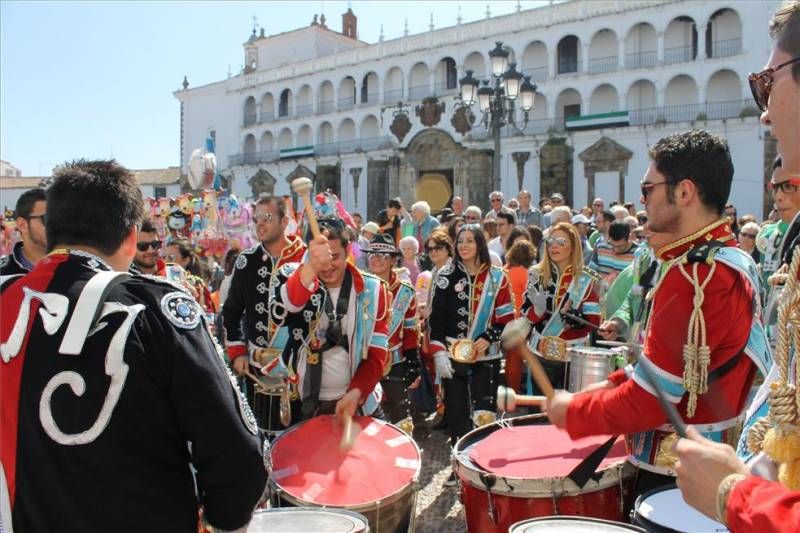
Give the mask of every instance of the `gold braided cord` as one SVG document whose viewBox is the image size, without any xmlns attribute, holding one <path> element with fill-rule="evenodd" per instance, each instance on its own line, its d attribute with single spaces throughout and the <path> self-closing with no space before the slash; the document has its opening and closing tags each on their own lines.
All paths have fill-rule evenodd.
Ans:
<svg viewBox="0 0 800 533">
<path fill-rule="evenodd" d="M 729 223 L 728 218 L 723 218 L 706 226 L 687 236 L 666 245 L 656 250 L 656 257 L 661 257 L 668 252 L 672 250 L 694 241 L 701 237 L 705 234 L 709 234 L 708 238 L 710 241 L 710 232 L 718 227 Z M 721 236 L 721 240 L 729 240 L 735 237 L 731 234 Z"/>
<path fill-rule="evenodd" d="M 771 423 L 768 417 L 761 417 L 752 425 L 748 431 L 746 439 L 747 447 L 751 453 L 756 454 L 760 452 L 763 448 L 763 441 L 767 431 L 771 428 Z"/>
<path fill-rule="evenodd" d="M 789 268 L 788 277 L 782 295 L 782 300 L 779 305 L 777 327 L 778 340 L 774 356 L 776 365 L 779 365 L 780 381 L 788 384 L 789 378 L 789 358 L 791 341 L 789 328 L 792 315 L 796 314 L 797 310 L 799 297 L 798 292 L 798 271 L 800 268 L 800 254 L 796 248 Z M 795 316 L 795 323 L 797 319 Z"/>
<path fill-rule="evenodd" d="M 707 344 L 707 336 L 706 323 L 702 307 L 704 300 L 704 292 L 716 269 L 716 263 L 713 261 L 705 280 L 701 283 L 699 278 L 698 263 L 693 263 L 691 276 L 687 271 L 683 263 L 679 263 L 679 271 L 690 283 L 694 287 L 693 308 L 689 321 L 687 332 L 687 341 L 683 348 L 684 367 L 683 380 L 683 385 L 689 393 L 689 400 L 687 406 L 687 414 L 690 418 L 695 414 L 698 395 L 703 394 L 707 391 L 708 368 L 710 364 L 711 356 L 710 349 Z"/>
</svg>

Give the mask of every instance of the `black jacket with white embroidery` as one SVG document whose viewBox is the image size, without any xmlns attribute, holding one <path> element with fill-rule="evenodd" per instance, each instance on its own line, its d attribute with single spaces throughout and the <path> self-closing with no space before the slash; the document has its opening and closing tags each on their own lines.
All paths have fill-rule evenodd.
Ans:
<svg viewBox="0 0 800 533">
<path fill-rule="evenodd" d="M 166 281 L 114 272 L 99 258 L 81 252 L 58 250 L 38 263 L 32 272 L 5 285 L 2 293 L 0 385 L 0 455 L 5 481 L 0 498 L 9 502 L 15 532 L 73 531 L 88 532 L 119 531 L 196 532 L 200 504 L 210 525 L 229 531 L 245 525 L 262 494 L 266 479 L 259 436 L 253 418 L 207 329 L 203 312 L 188 293 Z"/>
</svg>

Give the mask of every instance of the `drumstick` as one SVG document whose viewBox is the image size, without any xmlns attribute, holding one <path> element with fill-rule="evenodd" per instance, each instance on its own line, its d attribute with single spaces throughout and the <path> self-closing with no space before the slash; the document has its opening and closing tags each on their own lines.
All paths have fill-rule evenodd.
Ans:
<svg viewBox="0 0 800 533">
<path fill-rule="evenodd" d="M 586 327 L 588 327 L 594 330 L 598 330 L 601 328 L 595 324 L 577 316 L 567 312 L 561 312 L 562 316 L 574 321 Z"/>
<path fill-rule="evenodd" d="M 321 234 L 312 206 L 309 194 L 313 186 L 312 181 L 308 178 L 300 177 L 293 180 L 291 186 L 293 191 L 301 197 L 311 230 L 313 237 L 317 239 Z"/>
<path fill-rule="evenodd" d="M 346 453 L 352 449 L 354 444 L 352 417 L 349 413 L 343 413 L 343 432 L 339 447 L 340 453 Z"/>
<path fill-rule="evenodd" d="M 546 397 L 540 396 L 517 395 L 513 388 L 499 386 L 497 390 L 497 406 L 501 411 L 511 412 L 515 411 L 517 405 L 529 405 L 542 406 L 546 401 Z"/>
</svg>

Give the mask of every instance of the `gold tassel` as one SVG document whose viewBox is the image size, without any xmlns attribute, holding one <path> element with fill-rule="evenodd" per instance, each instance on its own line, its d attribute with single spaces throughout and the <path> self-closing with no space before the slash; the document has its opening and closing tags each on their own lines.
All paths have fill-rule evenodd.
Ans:
<svg viewBox="0 0 800 533">
<path fill-rule="evenodd" d="M 792 461 L 780 464 L 778 474 L 779 481 L 784 485 L 791 490 L 800 490 L 800 459 L 796 459 Z"/>
<path fill-rule="evenodd" d="M 769 417 L 761 417 L 749 428 L 746 440 L 747 448 L 751 453 L 756 454 L 762 451 L 766 433 L 772 426 Z"/>
</svg>

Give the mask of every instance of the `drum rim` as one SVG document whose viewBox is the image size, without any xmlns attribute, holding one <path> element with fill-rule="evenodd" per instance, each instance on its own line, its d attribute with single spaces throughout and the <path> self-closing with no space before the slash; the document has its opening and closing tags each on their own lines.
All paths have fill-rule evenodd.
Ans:
<svg viewBox="0 0 800 533">
<path fill-rule="evenodd" d="M 395 429 L 402 435 L 407 436 L 417 455 L 418 463 L 412 479 L 398 490 L 377 500 L 372 500 L 362 503 L 331 506 L 330 504 L 322 504 L 304 499 L 289 492 L 277 481 L 272 476 L 272 471 L 269 472 L 269 484 L 278 491 L 277 495 L 295 505 L 341 509 L 357 512 L 361 510 L 369 510 L 387 506 L 403 499 L 409 492 L 412 496 L 417 490 L 418 481 L 421 471 L 422 455 L 419 447 L 412 437 L 397 426 L 389 422 L 378 419 L 365 414 L 365 418 L 370 418 Z M 285 430 L 282 434 L 277 436 L 270 446 L 270 459 L 272 458 L 272 453 L 280 439 L 303 426 L 306 420 Z M 270 460 L 270 463 L 274 468 L 274 464 Z"/>
<path fill-rule="evenodd" d="M 587 522 L 618 526 L 621 526 L 621 530 L 631 531 L 646 532 L 643 528 L 632 524 L 585 516 L 569 516 L 563 515 L 561 516 L 533 517 L 516 522 L 510 526 L 509 533 L 518 533 L 514 528 L 523 524 L 528 524 L 532 522 L 555 522 L 565 520 L 578 520 Z"/>
<path fill-rule="evenodd" d="M 258 509 L 253 512 L 253 518 L 257 515 L 263 515 L 273 513 L 279 514 L 280 513 L 319 512 L 328 512 L 334 514 L 343 515 L 357 520 L 363 526 L 368 527 L 369 523 L 367 517 L 360 513 L 351 510 L 338 507 L 314 506 L 307 506 L 303 507 L 275 507 L 267 509 Z"/>
<path fill-rule="evenodd" d="M 674 532 L 679 533 L 678 530 L 673 529 L 668 526 L 654 521 L 649 518 L 642 515 L 638 512 L 641 503 L 651 496 L 663 492 L 675 490 L 679 490 L 676 483 L 670 483 L 665 485 L 653 488 L 638 495 L 635 500 L 634 505 L 631 511 L 631 520 L 639 520 L 644 522 L 644 525 L 651 526 L 662 532 Z M 717 521 L 715 521 L 727 530 L 728 528 L 723 524 Z"/>
<path fill-rule="evenodd" d="M 496 482 L 492 488 L 488 489 L 491 493 L 523 498 L 551 498 L 553 494 L 553 488 L 560 484 L 561 491 L 560 496 L 578 496 L 607 489 L 620 484 L 620 478 L 625 479 L 634 475 L 635 469 L 625 458 L 618 462 L 612 463 L 602 470 L 602 475 L 599 480 L 590 479 L 583 488 L 579 487 L 572 481 L 564 477 L 552 477 L 531 479 L 509 476 L 499 476 L 495 475 L 495 479 L 504 481 L 505 489 Z M 475 465 L 465 463 L 463 455 L 465 441 L 486 430 L 490 434 L 497 430 L 502 422 L 518 420 L 525 425 L 536 425 L 529 422 L 536 420 L 546 419 L 546 414 L 534 414 L 497 421 L 472 430 L 460 438 L 457 442 L 452 454 L 453 469 L 457 476 L 474 488 L 481 490 L 487 490 L 485 486 L 481 480 L 481 474 L 488 473 Z M 493 426 L 494 430 L 488 431 Z"/>
</svg>

